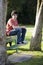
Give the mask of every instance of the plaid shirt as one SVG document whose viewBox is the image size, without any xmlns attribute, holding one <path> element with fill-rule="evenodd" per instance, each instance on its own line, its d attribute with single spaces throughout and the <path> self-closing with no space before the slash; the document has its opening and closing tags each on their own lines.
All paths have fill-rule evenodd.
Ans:
<svg viewBox="0 0 43 65">
<path fill-rule="evenodd" d="M 6 33 L 8 36 L 10 32 L 13 28 L 13 26 L 18 26 L 18 21 L 16 20 L 15 22 L 14 19 L 10 18 L 7 23 L 6 28 Z"/>
</svg>

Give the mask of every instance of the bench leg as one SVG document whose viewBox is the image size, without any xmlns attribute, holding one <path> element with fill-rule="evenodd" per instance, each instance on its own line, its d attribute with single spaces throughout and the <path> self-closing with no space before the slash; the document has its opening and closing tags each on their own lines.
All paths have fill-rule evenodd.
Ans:
<svg viewBox="0 0 43 65">
<path fill-rule="evenodd" d="M 9 42 L 10 46 L 12 45 L 12 42 Z"/>
<path fill-rule="evenodd" d="M 6 47 L 7 45 L 9 43 L 10 46 L 12 45 L 12 42 L 9 42 L 7 44 L 6 42 Z"/>
</svg>

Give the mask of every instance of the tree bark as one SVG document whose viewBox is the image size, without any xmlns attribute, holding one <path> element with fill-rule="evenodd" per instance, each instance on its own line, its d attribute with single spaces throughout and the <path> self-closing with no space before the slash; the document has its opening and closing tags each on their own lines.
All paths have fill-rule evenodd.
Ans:
<svg viewBox="0 0 43 65">
<path fill-rule="evenodd" d="M 6 47 L 6 41 L 5 43 L 6 36 L 5 31 L 6 21 L 6 17 L 7 5 L 7 0 L 0 0 L 0 65 L 5 65 L 7 60 Z"/>
<path fill-rule="evenodd" d="M 36 15 L 37 17 L 37 14 L 39 11 L 42 0 L 37 0 L 37 4 Z"/>
<path fill-rule="evenodd" d="M 36 13 L 38 13 L 40 6 L 40 0 L 37 0 L 37 9 Z"/>
<path fill-rule="evenodd" d="M 43 3 L 42 1 L 39 9 L 39 12 L 37 13 L 35 26 L 34 29 L 31 40 L 30 49 L 31 50 L 41 50 L 41 45 L 42 33 L 42 29 L 43 17 Z"/>
</svg>

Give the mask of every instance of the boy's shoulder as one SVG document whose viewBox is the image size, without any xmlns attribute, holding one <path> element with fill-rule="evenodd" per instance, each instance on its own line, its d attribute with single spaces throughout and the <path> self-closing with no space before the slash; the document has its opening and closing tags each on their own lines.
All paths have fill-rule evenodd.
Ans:
<svg viewBox="0 0 43 65">
<path fill-rule="evenodd" d="M 13 20 L 11 17 L 9 20 Z"/>
<path fill-rule="evenodd" d="M 11 18 L 7 21 L 13 21 L 13 19 Z"/>
</svg>

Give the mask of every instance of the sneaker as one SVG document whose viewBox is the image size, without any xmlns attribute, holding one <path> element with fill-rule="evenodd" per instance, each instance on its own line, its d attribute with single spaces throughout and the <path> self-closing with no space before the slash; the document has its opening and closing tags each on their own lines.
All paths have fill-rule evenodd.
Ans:
<svg viewBox="0 0 43 65">
<path fill-rule="evenodd" d="M 22 42 L 18 42 L 17 44 L 22 44 Z"/>
<path fill-rule="evenodd" d="M 16 43 L 19 45 L 23 45 L 22 42 L 18 42 L 20 43 Z"/>
<path fill-rule="evenodd" d="M 27 43 L 25 42 L 26 43 L 22 42 L 17 43 L 18 46 L 22 46 Z"/>
<path fill-rule="evenodd" d="M 22 44 L 27 44 L 27 41 L 23 41 Z"/>
</svg>

